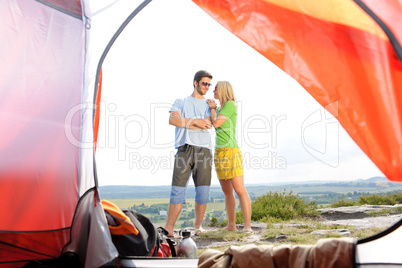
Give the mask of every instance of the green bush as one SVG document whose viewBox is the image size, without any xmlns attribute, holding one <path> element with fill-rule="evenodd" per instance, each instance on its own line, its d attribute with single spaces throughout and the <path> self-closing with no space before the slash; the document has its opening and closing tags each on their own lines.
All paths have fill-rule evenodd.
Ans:
<svg viewBox="0 0 402 268">
<path fill-rule="evenodd" d="M 212 217 L 210 222 L 210 226 L 215 227 L 218 225 L 218 219 L 216 217 Z"/>
<path fill-rule="evenodd" d="M 366 205 L 364 204 L 373 205 L 394 205 L 398 203 L 398 195 L 394 194 L 390 195 L 391 194 L 388 194 L 384 196 L 380 195 L 372 194 L 373 195 L 361 196 L 357 202 L 360 205 Z"/>
<path fill-rule="evenodd" d="M 364 195 L 360 196 L 358 200 L 356 202 L 352 201 L 347 201 L 343 199 L 338 200 L 338 201 L 331 204 L 330 207 L 340 207 L 362 205 L 390 205 L 401 204 L 402 202 L 402 194 L 401 192 L 399 193 L 395 193 L 389 194 L 389 193 L 385 195 L 379 194 Z"/>
<path fill-rule="evenodd" d="M 244 223 L 243 215 L 241 211 L 237 212 L 236 213 L 236 218 L 235 220 L 236 224 L 240 224 Z"/>
<path fill-rule="evenodd" d="M 269 192 L 269 193 L 259 197 L 252 203 L 252 221 L 263 221 L 265 222 L 270 221 L 272 222 L 280 220 L 287 220 L 304 217 L 312 217 L 318 215 L 317 208 L 317 204 L 313 202 L 306 203 L 304 199 L 298 196 L 293 194 L 292 191 L 288 192 L 286 192 L 286 188 L 282 193 L 276 192 Z"/>
<path fill-rule="evenodd" d="M 356 202 L 352 201 L 347 201 L 343 199 L 342 199 L 338 200 L 338 201 L 331 204 L 330 207 L 335 208 L 342 207 L 355 206 L 356 204 Z"/>
<path fill-rule="evenodd" d="M 398 192 L 400 193 L 395 193 L 392 195 L 394 199 L 397 204 L 402 204 L 402 192 Z"/>
</svg>

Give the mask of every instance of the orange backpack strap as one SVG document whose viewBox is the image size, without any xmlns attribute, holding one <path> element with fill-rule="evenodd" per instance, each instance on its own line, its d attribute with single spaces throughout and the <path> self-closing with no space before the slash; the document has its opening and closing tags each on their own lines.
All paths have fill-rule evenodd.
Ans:
<svg viewBox="0 0 402 268">
<path fill-rule="evenodd" d="M 114 235 L 120 235 L 133 234 L 137 235 L 139 232 L 132 222 L 128 216 L 126 216 L 122 210 L 114 204 L 109 201 L 105 200 L 102 200 L 101 202 L 104 210 L 108 212 L 109 214 L 113 216 L 114 220 L 117 222 L 118 226 L 113 226 L 109 225 L 109 229 L 111 234 Z"/>
</svg>

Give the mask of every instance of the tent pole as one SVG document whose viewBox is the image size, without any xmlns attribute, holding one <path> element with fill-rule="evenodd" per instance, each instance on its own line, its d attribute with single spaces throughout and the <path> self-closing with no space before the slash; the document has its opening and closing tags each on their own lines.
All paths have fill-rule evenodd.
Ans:
<svg viewBox="0 0 402 268">
<path fill-rule="evenodd" d="M 116 32 L 111 39 L 103 52 L 98 64 L 96 75 L 94 93 L 94 98 L 93 103 L 96 104 L 96 99 L 98 91 L 98 83 L 101 69 L 104 61 L 110 49 L 118 37 L 125 28 L 131 21 L 143 8 L 149 4 L 152 0 L 145 0 L 129 15 Z M 95 110 L 94 108 L 93 115 L 93 120 L 94 122 L 96 108 Z"/>
</svg>

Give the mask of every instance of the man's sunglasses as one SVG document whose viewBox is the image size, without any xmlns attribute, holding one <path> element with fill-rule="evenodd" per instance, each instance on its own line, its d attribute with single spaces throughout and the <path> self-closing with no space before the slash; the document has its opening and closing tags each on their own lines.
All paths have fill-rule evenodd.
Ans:
<svg viewBox="0 0 402 268">
<path fill-rule="evenodd" d="M 205 82 L 201 82 L 202 85 L 210 87 L 212 84 Z"/>
</svg>

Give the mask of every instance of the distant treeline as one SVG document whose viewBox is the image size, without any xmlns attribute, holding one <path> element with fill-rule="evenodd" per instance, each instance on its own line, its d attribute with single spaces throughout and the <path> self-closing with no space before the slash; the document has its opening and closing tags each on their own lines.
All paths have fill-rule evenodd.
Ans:
<svg viewBox="0 0 402 268">
<path fill-rule="evenodd" d="M 102 199 L 131 199 L 154 198 L 170 198 L 171 186 L 100 186 L 100 194 Z M 210 197 L 219 199 L 224 198 L 224 194 L 219 186 L 211 186 Z M 195 198 L 195 190 L 193 185 L 189 185 L 186 194 L 187 198 Z"/>
<path fill-rule="evenodd" d="M 343 194 L 332 192 L 320 192 L 322 193 L 314 192 L 304 192 L 299 194 L 304 200 L 308 202 L 315 201 L 315 203 L 320 204 L 330 204 L 338 202 L 340 200 L 346 200 L 354 202 L 357 202 L 361 197 L 368 196 L 372 195 L 372 193 L 366 192 L 358 192 L 354 191 L 353 193 L 349 192 L 350 193 Z M 376 194 L 382 196 L 395 194 L 401 192 L 401 190 L 397 190 L 388 192 L 380 193 L 382 192 Z"/>
<path fill-rule="evenodd" d="M 360 196 L 367 195 L 371 194 L 367 192 L 356 192 L 356 190 L 353 194 L 351 193 L 343 194 L 332 192 L 306 192 L 300 193 L 300 195 L 303 199 L 307 201 L 307 202 L 314 201 L 318 204 L 330 204 L 336 202 L 341 199 L 346 199 L 354 201 L 358 200 Z"/>
<path fill-rule="evenodd" d="M 246 185 L 247 190 L 252 200 L 254 200 L 260 196 L 270 192 L 282 191 L 285 189 L 299 195 L 307 201 L 314 201 L 318 204 L 328 204 L 336 202 L 341 199 L 345 199 L 354 201 L 358 200 L 360 196 L 376 193 L 390 193 L 402 191 L 402 183 L 389 182 L 385 177 L 376 177 L 365 180 L 330 182 L 326 183 L 321 181 L 317 183 L 310 182 L 306 183 L 297 183 L 278 185 L 280 184 L 270 185 L 265 184 L 257 185 Z M 100 186 L 100 194 L 102 199 L 138 199 L 169 198 L 170 194 L 171 186 Z M 224 199 L 223 193 L 220 187 L 215 185 L 211 187 L 210 195 L 211 199 Z M 194 185 L 189 185 L 187 191 L 187 198 L 195 199 L 195 192 Z"/>
</svg>

